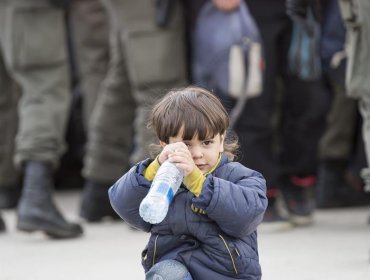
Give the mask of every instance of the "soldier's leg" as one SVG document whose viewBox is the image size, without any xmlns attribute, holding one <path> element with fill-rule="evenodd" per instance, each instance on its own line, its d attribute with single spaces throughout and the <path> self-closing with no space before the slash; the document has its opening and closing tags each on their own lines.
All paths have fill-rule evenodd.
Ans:
<svg viewBox="0 0 370 280">
<path fill-rule="evenodd" d="M 2 55 L 0 57 L 0 132 L 1 130 L 0 137 L 0 209 L 9 208 L 14 208 L 17 204 L 20 193 L 20 175 L 13 162 L 15 137 L 17 130 L 18 122 L 17 111 L 17 107 L 19 91 L 17 86 L 9 76 L 5 67 Z M 0 30 L 0 45 L 2 40 L 1 39 L 3 34 Z M 0 48 L 0 54 L 1 54 L 1 46 Z"/>
<path fill-rule="evenodd" d="M 122 55 L 122 47 L 119 40 L 120 34 L 116 31 L 111 31 L 110 41 L 111 47 L 111 55 L 108 73 L 100 88 L 99 96 L 89 124 L 87 151 L 85 158 L 83 173 L 85 177 L 101 182 L 114 182 L 122 174 L 122 170 L 129 168 L 128 159 L 132 143 L 132 125 L 135 107 L 135 103 L 130 93 L 130 86 L 127 79 L 126 68 Z"/>
<path fill-rule="evenodd" d="M 109 3 L 115 8 L 113 14 L 115 19 L 124 30 L 121 37 L 124 44 L 124 48 L 129 78 L 131 85 L 132 93 L 136 101 L 137 106 L 135 117 L 134 149 L 130 161 L 133 164 L 149 156 L 148 151 L 148 145 L 156 141 L 154 134 L 151 129 L 147 129 L 148 114 L 154 101 L 168 90 L 172 88 L 186 85 L 185 49 L 182 7 L 180 1 L 174 1 L 173 9 L 169 11 L 170 13 L 170 19 L 167 25 L 163 27 L 158 27 L 155 20 L 156 16 L 156 2 L 143 0 L 131 1 L 123 1 L 113 0 Z"/>
<path fill-rule="evenodd" d="M 70 99 L 67 54 L 66 50 L 64 18 L 62 10 L 51 7 L 48 1 L 44 0 L 30 1 L 17 0 L 0 3 L 0 9 L 5 9 L 6 13 L 5 20 L 3 21 L 6 37 L 4 49 L 5 62 L 12 76 L 23 90 L 19 105 L 19 126 L 16 141 L 15 161 L 17 166 L 23 169 L 24 175 L 22 195 L 18 207 L 18 219 L 17 228 L 24 231 L 43 231 L 53 238 L 66 238 L 79 236 L 82 232 L 81 226 L 66 221 L 56 207 L 52 197 L 53 191 L 53 170 L 57 167 L 60 156 L 65 151 L 64 137 L 66 122 L 68 116 Z"/>
<path fill-rule="evenodd" d="M 357 108 L 357 102 L 353 99 L 347 98 L 344 87 L 334 83 L 331 86 L 333 96 L 330 109 L 327 116 L 327 123 L 325 131 L 322 136 L 319 143 L 319 160 L 332 159 L 339 159 L 346 160 L 350 157 L 352 150 L 354 138 Z"/>
<path fill-rule="evenodd" d="M 357 102 L 347 97 L 344 86 L 330 80 L 331 83 L 329 89 L 332 93 L 332 98 L 330 110 L 327 115 L 325 130 L 320 140 L 318 153 L 319 157 L 319 161 L 317 177 L 317 183 L 315 187 L 315 191 L 316 207 L 321 208 L 345 206 L 350 200 L 350 190 L 345 181 L 345 173 L 350 158 L 353 151 L 355 136 L 355 130 L 357 119 Z M 344 71 L 342 75 L 344 80 Z"/>
<path fill-rule="evenodd" d="M 89 124 L 87 148 L 84 163 L 83 174 L 86 180 L 82 195 L 80 216 L 91 222 L 100 221 L 104 216 L 117 217 L 110 205 L 108 197 L 108 189 L 129 167 L 129 157 L 132 146 L 132 136 L 135 102 L 130 93 L 130 86 L 127 79 L 126 65 L 122 55 L 122 47 L 119 37 L 121 34 L 118 30 L 112 29 L 110 33 L 110 60 L 108 73 L 100 89 L 98 99 Z"/>
<path fill-rule="evenodd" d="M 83 95 L 83 121 L 86 129 L 98 96 L 100 86 L 107 73 L 109 56 L 109 26 L 107 13 L 100 1 L 101 0 L 79 0 L 71 2 L 69 17 L 73 45 L 73 49 L 79 82 L 80 89 Z"/>
</svg>

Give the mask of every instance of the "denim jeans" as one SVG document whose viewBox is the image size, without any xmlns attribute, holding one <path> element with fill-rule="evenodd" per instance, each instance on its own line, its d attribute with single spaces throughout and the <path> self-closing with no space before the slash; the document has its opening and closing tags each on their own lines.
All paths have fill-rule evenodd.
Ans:
<svg viewBox="0 0 370 280">
<path fill-rule="evenodd" d="M 179 262 L 174 260 L 166 260 L 158 263 L 153 266 L 146 274 L 146 280 L 191 280 L 193 279 L 185 266 Z"/>
</svg>

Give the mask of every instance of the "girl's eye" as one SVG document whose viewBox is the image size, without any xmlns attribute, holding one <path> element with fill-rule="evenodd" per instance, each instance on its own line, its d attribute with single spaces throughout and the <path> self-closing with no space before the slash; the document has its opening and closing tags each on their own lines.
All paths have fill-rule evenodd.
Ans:
<svg viewBox="0 0 370 280">
<path fill-rule="evenodd" d="M 202 143 L 207 146 L 213 143 L 213 141 L 209 140 L 207 140 Z"/>
</svg>

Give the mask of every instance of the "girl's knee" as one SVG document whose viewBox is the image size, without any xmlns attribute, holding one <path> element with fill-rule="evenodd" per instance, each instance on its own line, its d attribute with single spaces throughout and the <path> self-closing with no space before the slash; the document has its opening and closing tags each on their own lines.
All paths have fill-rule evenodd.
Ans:
<svg viewBox="0 0 370 280">
<path fill-rule="evenodd" d="M 173 260 L 166 260 L 158 263 L 153 266 L 146 274 L 146 280 L 192 280 L 192 278 L 187 268 L 181 263 L 177 261 Z"/>
</svg>

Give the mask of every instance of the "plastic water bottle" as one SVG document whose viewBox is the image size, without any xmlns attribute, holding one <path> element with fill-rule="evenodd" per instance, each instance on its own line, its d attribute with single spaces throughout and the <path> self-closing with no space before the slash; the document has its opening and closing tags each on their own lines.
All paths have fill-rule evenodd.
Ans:
<svg viewBox="0 0 370 280">
<path fill-rule="evenodd" d="M 175 194 L 179 188 L 182 182 L 184 176 L 183 171 L 177 168 L 175 164 L 168 161 L 163 162 L 156 174 L 154 178 L 150 189 L 147 195 L 142 201 L 140 205 L 139 212 L 141 217 L 147 222 L 154 224 L 160 223 L 166 217 L 170 203 L 171 203 Z"/>
</svg>

